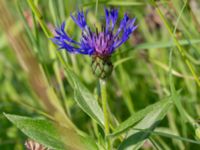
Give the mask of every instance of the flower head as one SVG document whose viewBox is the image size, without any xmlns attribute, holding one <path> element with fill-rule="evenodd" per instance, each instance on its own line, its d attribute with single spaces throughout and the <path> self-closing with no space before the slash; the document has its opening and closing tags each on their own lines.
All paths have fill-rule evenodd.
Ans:
<svg viewBox="0 0 200 150">
<path fill-rule="evenodd" d="M 93 60 L 97 58 L 97 57 L 105 63 L 106 62 L 112 65 L 109 60 L 110 57 L 113 52 L 120 46 L 125 42 L 126 42 L 133 31 L 138 27 L 134 25 L 135 21 L 135 18 L 132 19 L 128 17 L 126 13 L 120 23 L 118 30 L 114 30 L 118 17 L 118 11 L 117 9 L 113 9 L 109 10 L 105 8 L 105 19 L 106 25 L 101 27 L 103 28 L 99 32 L 97 28 L 96 28 L 95 32 L 92 32 L 91 28 L 87 25 L 86 18 L 86 16 L 83 11 L 79 11 L 76 16 L 71 15 L 71 17 L 75 23 L 79 26 L 82 31 L 82 37 L 81 37 L 79 42 L 76 41 L 69 37 L 67 33 L 65 31 L 65 21 L 61 26 L 61 27 L 55 30 L 57 34 L 52 40 L 53 42 L 59 46 L 59 49 L 64 49 L 71 53 L 88 55 L 93 56 Z M 100 73 L 101 75 L 101 70 Z"/>
</svg>

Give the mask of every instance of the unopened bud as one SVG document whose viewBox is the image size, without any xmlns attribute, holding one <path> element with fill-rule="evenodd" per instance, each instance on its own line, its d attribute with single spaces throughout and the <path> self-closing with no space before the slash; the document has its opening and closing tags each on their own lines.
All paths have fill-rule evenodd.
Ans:
<svg viewBox="0 0 200 150">
<path fill-rule="evenodd" d="M 97 56 L 93 56 L 92 61 L 92 70 L 95 76 L 102 79 L 108 78 L 111 74 L 113 69 L 112 61 L 111 63 L 110 57 L 102 58 Z"/>
</svg>

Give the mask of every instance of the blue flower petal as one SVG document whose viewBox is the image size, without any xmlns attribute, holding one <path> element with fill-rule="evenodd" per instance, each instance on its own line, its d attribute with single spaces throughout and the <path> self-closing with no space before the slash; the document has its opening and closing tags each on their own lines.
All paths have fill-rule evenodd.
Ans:
<svg viewBox="0 0 200 150">
<path fill-rule="evenodd" d="M 51 40 L 60 47 L 58 48 L 60 49 L 66 49 L 68 52 L 76 54 L 92 55 L 96 55 L 102 57 L 106 57 L 111 55 L 115 50 L 117 48 L 127 41 L 130 36 L 135 29 L 138 27 L 134 25 L 135 21 L 135 18 L 131 19 L 129 18 L 127 14 L 125 14 L 122 20 L 121 20 L 119 28 L 118 28 L 116 33 L 114 33 L 114 28 L 116 24 L 118 17 L 118 10 L 116 9 L 109 9 L 111 10 L 104 8 L 105 13 L 105 17 L 106 23 L 105 28 L 103 25 L 102 27 L 102 31 L 99 32 L 97 28 L 96 27 L 97 32 L 92 32 L 88 26 L 87 25 L 84 13 L 83 11 L 78 11 L 76 15 L 76 16 L 71 15 L 71 17 L 76 24 L 81 28 L 82 32 L 82 36 L 80 40 L 80 42 L 78 42 L 69 37 L 67 33 L 65 31 L 65 22 L 62 23 L 61 27 L 56 29 L 55 32 L 58 34 Z"/>
<path fill-rule="evenodd" d="M 76 15 L 76 17 L 74 17 L 71 13 L 70 15 L 73 20 L 81 29 L 85 29 L 87 26 L 87 25 L 84 13 L 83 11 L 78 11 Z"/>
</svg>

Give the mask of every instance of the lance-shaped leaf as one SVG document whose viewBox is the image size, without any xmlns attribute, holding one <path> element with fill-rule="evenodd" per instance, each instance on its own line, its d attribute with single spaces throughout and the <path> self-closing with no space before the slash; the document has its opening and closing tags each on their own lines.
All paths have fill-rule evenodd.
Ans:
<svg viewBox="0 0 200 150">
<path fill-rule="evenodd" d="M 126 131 L 131 127 L 133 127 L 137 122 L 141 120 L 150 113 L 158 110 L 167 104 L 172 103 L 170 100 L 160 100 L 160 101 L 145 108 L 135 113 L 130 117 L 119 125 L 114 131 L 111 136 L 115 136 Z"/>
<path fill-rule="evenodd" d="M 74 90 L 75 96 L 75 100 L 82 110 L 86 113 L 92 118 L 98 122 L 103 128 L 104 124 L 104 119 L 103 112 L 94 96 L 91 93 L 81 82 L 75 73 L 70 70 L 71 69 L 66 69 L 66 74 L 68 78 L 68 80 L 70 84 Z"/>
<path fill-rule="evenodd" d="M 39 143 L 49 148 L 57 150 L 72 149 L 83 150 L 97 150 L 97 147 L 94 141 L 87 137 L 84 137 L 79 135 L 70 129 L 62 127 L 59 125 L 47 120 L 41 119 L 34 119 L 27 117 L 15 115 L 8 114 L 4 114 L 10 121 L 26 135 L 30 138 Z M 64 133 L 64 137 L 63 138 L 62 133 Z M 68 135 L 68 137 L 65 136 Z"/>
<path fill-rule="evenodd" d="M 119 147 L 119 150 L 130 150 L 134 149 L 134 150 L 138 149 L 143 145 L 145 141 L 153 130 L 155 129 L 158 124 L 164 117 L 167 113 L 169 109 L 170 109 L 172 105 L 172 101 L 171 100 L 167 100 L 166 103 L 162 104 L 156 111 L 155 109 L 151 111 L 148 115 L 146 115 L 144 119 L 143 119 L 137 124 L 128 132 L 127 137 L 121 144 Z M 142 130 L 147 130 L 148 132 L 141 131 L 135 130 L 134 129 L 134 128 Z"/>
</svg>

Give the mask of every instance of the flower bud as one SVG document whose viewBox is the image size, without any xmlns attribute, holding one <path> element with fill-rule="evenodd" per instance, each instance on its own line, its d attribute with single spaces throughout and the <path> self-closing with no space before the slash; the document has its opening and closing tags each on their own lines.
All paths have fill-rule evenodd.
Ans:
<svg viewBox="0 0 200 150">
<path fill-rule="evenodd" d="M 92 61 L 91 67 L 92 67 L 93 74 L 97 77 L 101 79 L 103 79 L 107 78 L 111 75 L 113 68 L 112 61 L 111 63 L 110 57 L 106 57 L 102 58 L 98 56 L 93 56 Z"/>
</svg>

